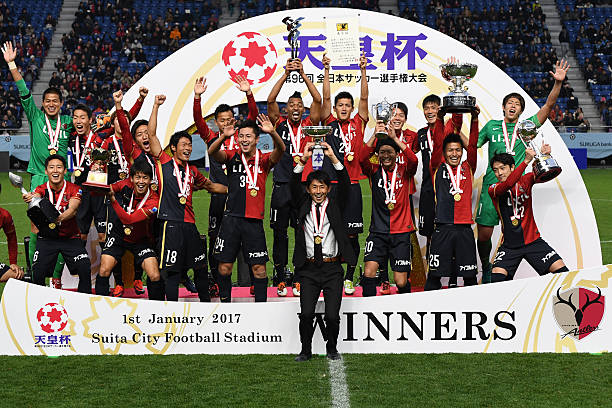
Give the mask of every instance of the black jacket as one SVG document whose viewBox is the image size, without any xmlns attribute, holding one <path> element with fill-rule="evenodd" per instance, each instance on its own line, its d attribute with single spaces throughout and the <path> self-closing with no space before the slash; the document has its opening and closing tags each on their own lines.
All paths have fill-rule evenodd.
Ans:
<svg viewBox="0 0 612 408">
<path fill-rule="evenodd" d="M 336 172 L 338 182 L 336 191 L 333 197 L 328 195 L 329 201 L 326 212 L 331 228 L 338 243 L 338 255 L 351 265 L 355 265 L 357 261 L 347 234 L 346 225 L 343 217 L 350 186 L 350 179 L 346 167 L 341 170 Z M 304 225 L 307 214 L 311 211 L 312 199 L 301 182 L 302 173 L 293 173 L 290 184 L 292 200 L 292 205 L 296 210 L 295 247 L 293 258 L 293 263 L 296 268 L 301 268 L 306 262 L 306 256 L 305 233 Z"/>
</svg>

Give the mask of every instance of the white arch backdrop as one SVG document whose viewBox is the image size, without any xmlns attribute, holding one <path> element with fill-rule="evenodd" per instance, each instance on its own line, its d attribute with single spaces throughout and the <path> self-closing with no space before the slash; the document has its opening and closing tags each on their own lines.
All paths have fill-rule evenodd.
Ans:
<svg viewBox="0 0 612 408">
<path fill-rule="evenodd" d="M 538 106 L 509 76 L 490 61 L 465 45 L 437 31 L 417 23 L 385 14 L 351 9 L 316 8 L 266 14 L 229 25 L 197 40 L 177 51 L 151 70 L 128 91 L 125 97 L 125 105 L 129 106 L 137 98 L 139 86 L 147 86 L 152 94 L 164 93 L 168 99 L 160 111 L 158 134 L 163 135 L 166 142 L 174 131 L 185 129 L 192 124 L 193 83 L 199 75 L 207 78 L 208 89 L 203 96 L 203 114 L 210 115 L 219 103 L 234 105 L 245 102 L 244 94 L 235 89 L 228 73 L 232 68 L 236 73 L 247 64 L 251 66 L 245 71 L 253 81 L 253 91 L 257 101 L 265 101 L 272 86 L 282 73 L 284 62 L 289 57 L 286 26 L 280 21 L 285 17 L 305 17 L 301 28 L 300 53 L 307 74 L 311 74 L 320 90 L 319 76 L 323 72 L 320 63 L 325 45 L 325 18 L 359 17 L 361 43 L 371 61 L 368 71 L 370 79 L 370 105 L 386 97 L 389 101 L 402 100 L 409 106 L 408 125 L 414 131 L 425 124 L 421 108 L 422 98 L 431 93 L 442 95 L 447 94 L 449 83 L 442 78 L 438 66 L 451 56 L 477 64 L 479 73 L 468 84 L 470 93 L 476 97 L 481 108 L 480 127 L 489 120 L 502 118 L 501 105 L 503 96 L 511 92 L 520 92 L 527 102 L 523 119 L 537 112 Z M 542 235 L 561 255 L 571 269 L 601 265 L 601 252 L 596 222 L 586 188 L 567 148 L 549 121 L 542 127 L 547 141 L 552 145 L 553 154 L 564 170 L 557 179 L 534 188 L 534 211 Z M 333 68 L 332 96 L 342 90 L 350 91 L 357 98 L 359 94 L 359 70 L 354 67 Z M 479 151 L 479 162 L 476 174 L 478 188 L 474 191 L 473 201 L 476 206 L 487 157 L 485 148 Z M 281 102 L 297 89 L 303 92 L 305 103 L 310 104 L 309 96 L 303 83 L 285 84 L 279 98 Z M 151 96 L 144 104 L 142 116 L 147 118 L 153 103 Z M 535 274 L 525 263 L 519 270 L 518 276 L 529 276 Z M 500 243 L 500 230 L 496 228 L 493 243 Z"/>
</svg>

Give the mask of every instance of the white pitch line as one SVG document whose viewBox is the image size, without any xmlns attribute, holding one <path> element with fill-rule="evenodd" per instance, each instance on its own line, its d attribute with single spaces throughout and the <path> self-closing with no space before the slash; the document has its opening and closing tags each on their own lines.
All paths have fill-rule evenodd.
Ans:
<svg viewBox="0 0 612 408">
<path fill-rule="evenodd" d="M 4 244 L 4 245 L 8 244 L 8 243 L 4 241 L 0 241 L 0 244 Z M 16 243 L 19 245 L 24 245 L 24 243 L 20 242 Z"/>
<path fill-rule="evenodd" d="M 350 408 L 350 401 L 348 387 L 346 380 L 345 367 L 343 360 L 343 358 L 336 360 L 328 360 L 329 372 L 329 379 L 331 387 L 332 407 L 337 408 Z"/>
</svg>

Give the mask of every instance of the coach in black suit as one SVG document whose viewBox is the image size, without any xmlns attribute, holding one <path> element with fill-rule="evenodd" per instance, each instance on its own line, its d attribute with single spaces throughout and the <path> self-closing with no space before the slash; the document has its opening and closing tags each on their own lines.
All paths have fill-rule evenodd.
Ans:
<svg viewBox="0 0 612 408">
<path fill-rule="evenodd" d="M 356 260 L 347 233 L 343 215 L 350 184 L 349 174 L 327 143 L 322 143 L 325 154 L 331 161 L 337 173 L 338 186 L 333 197 L 328 196 L 331 186 L 330 176 L 322 170 L 314 171 L 308 175 L 305 189 L 301 182 L 302 172 L 307 162 L 311 157 L 314 143 L 308 143 L 300 162 L 295 166 L 291 184 L 292 203 L 297 212 L 295 239 L 295 248 L 293 258 L 296 274 L 300 276 L 301 282 L 300 304 L 301 308 L 299 328 L 302 347 L 300 354 L 296 357 L 295 361 L 308 361 L 312 356 L 311 349 L 315 307 L 322 289 L 325 305 L 325 316 L 327 344 L 327 357 L 334 360 L 339 359 L 340 355 L 336 348 L 340 322 L 339 312 L 342 298 L 343 282 L 343 270 L 340 263 L 343 259 L 350 264 L 355 264 Z"/>
</svg>

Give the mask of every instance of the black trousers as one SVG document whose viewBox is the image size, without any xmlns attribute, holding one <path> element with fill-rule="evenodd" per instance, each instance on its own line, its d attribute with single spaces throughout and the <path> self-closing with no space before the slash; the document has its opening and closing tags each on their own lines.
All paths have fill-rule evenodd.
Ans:
<svg viewBox="0 0 612 408">
<path fill-rule="evenodd" d="M 33 275 L 33 283 L 44 286 L 46 277 L 52 276 L 54 267 L 59 254 L 61 253 L 71 274 L 79 276 L 78 292 L 85 293 L 91 293 L 91 269 L 90 260 L 85 248 L 85 245 L 80 238 L 71 238 L 73 239 L 59 238 L 55 239 L 38 236 L 32 267 Z"/>
<path fill-rule="evenodd" d="M 336 352 L 337 342 L 339 333 L 340 319 L 339 313 L 341 304 L 344 272 L 339 262 L 325 263 L 319 268 L 313 263 L 308 262 L 298 270 L 301 281 L 300 305 L 301 307 L 299 327 L 303 353 L 311 353 L 312 339 L 314 332 L 315 309 L 321 290 L 323 291 L 325 310 L 325 336 L 327 340 L 326 348 L 328 352 Z"/>
</svg>

